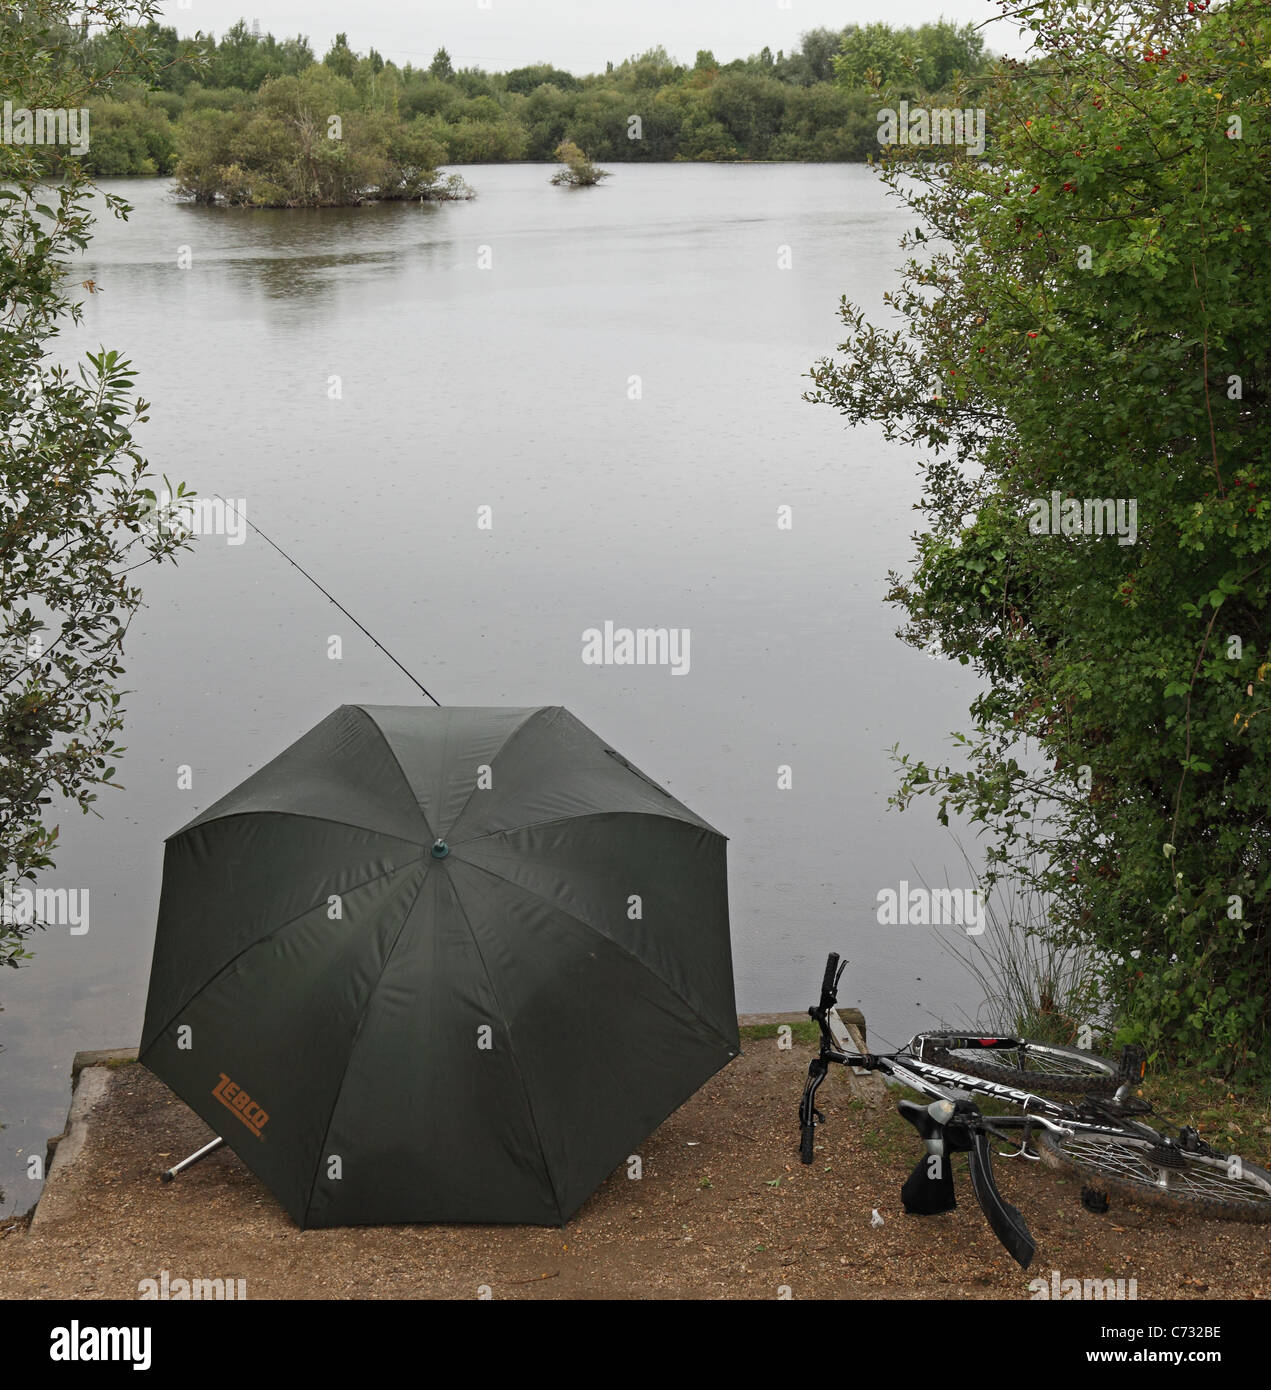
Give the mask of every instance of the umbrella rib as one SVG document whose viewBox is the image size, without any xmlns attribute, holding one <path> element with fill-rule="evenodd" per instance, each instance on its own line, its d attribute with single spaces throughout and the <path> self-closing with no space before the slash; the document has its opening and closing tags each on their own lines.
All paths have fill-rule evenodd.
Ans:
<svg viewBox="0 0 1271 1390">
<path fill-rule="evenodd" d="M 627 956 L 668 990 L 702 1026 L 726 1045 L 730 1042 L 668 981 L 655 973 L 647 963 L 598 926 L 578 916 L 534 890 L 488 868 L 468 861 L 461 861 L 467 867 L 479 870 L 538 900 L 554 910 L 601 936 L 623 954 Z"/>
<path fill-rule="evenodd" d="M 500 836 L 506 836 L 557 824 L 565 824 L 576 820 L 597 819 L 609 816 L 645 816 L 660 820 L 664 819 L 706 831 L 727 842 L 727 836 L 690 814 L 689 818 L 658 811 L 631 809 L 615 809 L 605 810 L 589 809 L 534 822 L 520 823 L 489 831 L 470 839 L 450 842 L 453 849 L 475 845 Z"/>
<path fill-rule="evenodd" d="M 540 715 L 554 713 L 557 708 L 549 706 L 534 709 L 529 716 L 509 732 L 507 736 L 490 757 L 489 763 L 492 773 L 496 760 L 519 735 Z M 452 835 L 459 827 L 478 788 L 474 785 L 463 804 L 447 828 L 446 833 Z"/>
<path fill-rule="evenodd" d="M 154 1035 L 154 1043 L 163 1036 L 182 1012 L 245 954 L 300 921 L 319 906 L 320 898 L 264 934 L 247 943 L 237 952 L 225 961 L 184 1000 L 163 1025 Z M 352 890 L 357 890 L 401 872 L 421 862 L 428 868 L 428 863 L 421 854 L 419 859 L 409 861 L 352 885 Z"/>
<path fill-rule="evenodd" d="M 381 982 L 403 933 L 414 912 L 420 896 L 429 876 L 430 865 L 425 861 L 425 871 L 409 907 L 403 915 L 392 943 L 385 955 L 384 961 L 373 985 L 367 992 L 365 1001 L 357 1022 L 357 1026 L 349 1045 L 345 1062 L 319 1146 L 313 1174 L 303 1210 L 306 1223 L 311 1208 L 318 1177 L 322 1164 L 322 1159 L 335 1115 L 337 1111 L 352 1058 L 361 1036 L 370 1005 L 376 996 Z"/>
<path fill-rule="evenodd" d="M 544 1172 L 549 1184 L 560 1224 L 565 1225 L 561 1200 L 547 1156 L 535 1114 L 530 1091 L 516 1056 L 515 1045 L 509 1045 L 509 1055 L 519 1081 L 542 1162 Z M 452 879 L 451 884 L 456 904 L 463 917 L 467 930 L 479 957 L 488 982 L 503 1020 L 503 1025 L 511 1041 L 512 1027 L 503 1006 L 491 972 L 457 888 Z"/>
<path fill-rule="evenodd" d="M 409 779 L 389 739 L 377 722 L 373 719 L 364 707 L 357 705 L 349 707 L 357 710 L 374 729 L 398 770 L 408 795 L 419 814 L 430 841 L 434 836 L 434 831 Z"/>
<path fill-rule="evenodd" d="M 278 816 L 324 824 L 334 825 L 344 829 L 358 830 L 421 848 L 419 841 L 388 831 L 350 821 L 344 821 L 285 808 L 276 810 L 257 808 L 231 812 L 211 819 L 193 822 L 166 839 L 165 844 L 176 841 L 190 831 L 248 816 Z M 427 821 L 423 817 L 426 830 Z"/>
</svg>

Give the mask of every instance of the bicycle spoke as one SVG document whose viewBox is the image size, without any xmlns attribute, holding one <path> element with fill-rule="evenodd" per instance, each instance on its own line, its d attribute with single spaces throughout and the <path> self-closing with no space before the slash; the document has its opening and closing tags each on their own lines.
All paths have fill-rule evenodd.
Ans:
<svg viewBox="0 0 1271 1390">
<path fill-rule="evenodd" d="M 1172 1162 L 1164 1163 L 1153 1157 L 1153 1146 L 1144 1141 L 1122 1141 L 1079 1136 L 1063 1143 L 1064 1151 L 1077 1161 L 1090 1164 L 1108 1177 L 1177 1197 L 1257 1204 L 1271 1202 L 1271 1189 L 1247 1175 L 1240 1178 L 1230 1176 L 1226 1160 L 1179 1151 L 1171 1156 Z"/>
</svg>

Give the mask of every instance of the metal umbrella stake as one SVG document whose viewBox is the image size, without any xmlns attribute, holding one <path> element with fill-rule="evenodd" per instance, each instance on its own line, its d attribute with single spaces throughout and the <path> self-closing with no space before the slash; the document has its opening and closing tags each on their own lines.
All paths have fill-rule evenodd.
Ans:
<svg viewBox="0 0 1271 1390">
<path fill-rule="evenodd" d="M 218 1136 L 203 1146 L 185 1159 L 166 1170 L 161 1174 L 161 1180 L 166 1183 L 172 1181 L 181 1173 L 216 1151 L 224 1145 L 225 1141 L 223 1137 Z"/>
</svg>

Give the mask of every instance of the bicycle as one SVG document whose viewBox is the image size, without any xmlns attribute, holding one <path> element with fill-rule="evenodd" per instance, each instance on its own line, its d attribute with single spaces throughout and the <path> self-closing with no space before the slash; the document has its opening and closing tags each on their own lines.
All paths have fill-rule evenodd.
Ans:
<svg viewBox="0 0 1271 1390">
<path fill-rule="evenodd" d="M 1082 1201 L 1090 1210 L 1106 1211 L 1111 1194 L 1131 1201 L 1175 1207 L 1215 1219 L 1271 1222 L 1271 1173 L 1236 1156 L 1218 1152 L 1186 1125 L 1171 1133 L 1145 1123 L 1153 1108 L 1132 1092 L 1146 1071 L 1142 1051 L 1127 1047 L 1116 1061 L 1082 1051 L 1013 1037 L 974 1037 L 961 1032 L 928 1032 L 915 1035 L 902 1051 L 890 1054 L 857 1053 L 836 1007 L 839 982 L 847 963 L 829 953 L 818 1005 L 807 1011 L 820 1030 L 820 1049 L 810 1065 L 800 1105 L 800 1154 L 803 1164 L 813 1163 L 816 1126 L 825 1122 L 814 1098 L 833 1063 L 879 1073 L 932 1099 L 928 1105 L 899 1100 L 898 1111 L 917 1131 L 926 1151 L 901 1189 L 903 1208 L 913 1214 L 936 1215 L 957 1207 L 950 1155 L 968 1152 L 972 1190 L 995 1236 L 1024 1269 L 1037 1249 L 1021 1212 L 1002 1197 L 993 1174 L 994 1139 L 1017 1147 L 997 1157 L 1039 1161 L 1083 1179 Z M 1023 1079 L 1045 1090 L 1082 1093 L 1080 1101 L 1052 1099 L 997 1078 Z M 972 1096 L 1012 1104 L 1019 1114 L 983 1115 Z"/>
</svg>

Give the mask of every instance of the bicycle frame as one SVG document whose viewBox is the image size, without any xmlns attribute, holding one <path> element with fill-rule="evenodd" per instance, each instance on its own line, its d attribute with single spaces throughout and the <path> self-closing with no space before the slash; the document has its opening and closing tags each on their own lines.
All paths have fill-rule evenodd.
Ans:
<svg viewBox="0 0 1271 1390">
<path fill-rule="evenodd" d="M 938 1100 L 957 1101 L 963 1094 L 981 1095 L 1017 1106 L 1021 1113 L 1017 1116 L 981 1117 L 986 1126 L 1021 1127 L 1027 1120 L 1062 1133 L 1085 1132 L 1115 1134 L 1137 1133 L 1140 1137 L 1160 1139 L 1159 1131 L 1125 1117 L 1103 1125 L 1088 1119 L 1080 1107 L 1000 1083 L 962 1073 L 925 1061 L 907 1051 L 891 1054 L 864 1054 L 823 1047 L 818 1059 L 827 1062 L 881 1072 L 913 1090 Z M 806 1094 L 811 1098 L 825 1076 L 823 1072 Z M 830 1009 L 833 1019 L 842 1027 L 836 1010 Z"/>
<path fill-rule="evenodd" d="M 1024 1130 L 1017 1152 L 1006 1157 L 1037 1157 L 1027 1151 L 1033 1125 L 1070 1135 L 1078 1132 L 1119 1136 L 1136 1135 L 1160 1142 L 1161 1136 L 1151 1128 L 1110 1112 L 1122 1102 L 1128 1087 L 1123 1086 L 1110 1102 L 1090 1096 L 1079 1106 L 1043 1097 L 1017 1087 L 965 1074 L 916 1057 L 925 1038 L 948 1036 L 920 1034 L 911 1039 L 906 1052 L 885 1055 L 852 1051 L 850 1036 L 835 1007 L 842 967 L 833 953 L 827 963 L 820 1004 L 807 1012 L 820 1026 L 821 1049 L 810 1064 L 800 1107 L 802 1162 L 811 1164 L 814 1128 L 825 1119 L 815 1105 L 815 1096 L 832 1063 L 878 1072 L 934 1101 L 926 1107 L 902 1099 L 898 1111 L 918 1131 L 926 1151 L 901 1191 L 906 1211 L 930 1216 L 956 1207 L 949 1155 L 968 1151 L 973 1191 L 993 1231 L 1011 1255 L 1026 1269 L 1036 1248 L 1021 1213 L 1003 1199 L 993 1179 L 990 1135 L 1013 1143 L 1009 1130 Z M 1004 1117 L 982 1115 L 971 1098 L 982 1096 L 1013 1105 L 1020 1113 Z M 1018 1048 L 1023 1040 L 1000 1038 L 973 1040 L 985 1048 Z"/>
</svg>

